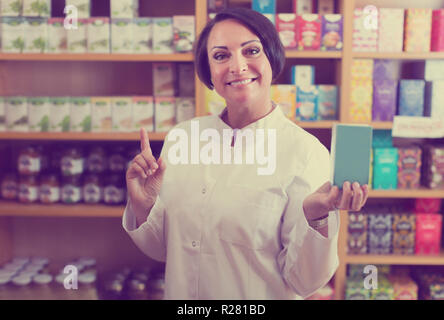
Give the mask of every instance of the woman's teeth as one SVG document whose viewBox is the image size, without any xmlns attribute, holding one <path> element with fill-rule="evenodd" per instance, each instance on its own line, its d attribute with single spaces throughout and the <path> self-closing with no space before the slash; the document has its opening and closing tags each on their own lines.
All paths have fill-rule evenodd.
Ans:
<svg viewBox="0 0 444 320">
<path fill-rule="evenodd" d="M 247 80 L 238 81 L 234 81 L 229 84 L 231 85 L 238 85 L 247 84 L 253 81 L 253 79 L 245 79 Z"/>
</svg>

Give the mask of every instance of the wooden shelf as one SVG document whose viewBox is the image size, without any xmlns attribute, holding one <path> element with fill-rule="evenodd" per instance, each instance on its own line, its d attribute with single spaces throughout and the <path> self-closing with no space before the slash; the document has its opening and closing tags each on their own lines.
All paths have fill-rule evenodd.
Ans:
<svg viewBox="0 0 444 320">
<path fill-rule="evenodd" d="M 369 198 L 395 198 L 393 199 L 400 198 L 444 198 L 444 190 L 436 190 L 421 188 L 422 189 L 402 190 L 370 190 L 369 194 Z"/>
<path fill-rule="evenodd" d="M 29 217 L 102 217 L 106 218 L 113 217 L 122 217 L 124 210 L 124 206 L 109 206 L 102 204 L 95 205 L 81 204 L 70 205 L 62 204 L 58 204 L 46 205 L 37 203 L 35 204 L 25 204 L 14 202 L 0 201 L 0 216 Z"/>
<path fill-rule="evenodd" d="M 347 255 L 345 258 L 345 262 L 349 264 L 382 264 L 405 265 L 444 265 L 444 253 L 437 255 L 378 255 Z"/>
<path fill-rule="evenodd" d="M 162 54 L 94 54 L 90 53 L 82 54 L 74 54 L 70 53 L 62 54 L 42 54 L 20 53 L 0 53 L 0 61 L 116 61 L 129 62 L 152 61 L 181 61 L 190 62 L 194 61 L 192 53 Z"/>
<path fill-rule="evenodd" d="M 340 51 L 305 51 L 291 50 L 287 49 L 286 52 L 286 58 L 302 58 L 323 59 L 341 59 L 342 57 L 342 52 Z"/>
<path fill-rule="evenodd" d="M 412 52 L 402 52 L 394 53 L 386 52 L 388 53 L 382 52 L 353 52 L 352 54 L 353 58 L 381 59 L 407 60 L 416 60 L 439 59 L 444 59 L 444 52 L 420 52 L 416 53 Z"/>
<path fill-rule="evenodd" d="M 139 141 L 140 137 L 138 132 L 122 133 L 99 133 L 71 132 L 0 132 L 0 140 L 58 140 L 62 141 L 65 140 L 94 141 Z M 167 134 L 163 132 L 150 132 L 149 137 L 150 141 L 163 141 Z"/>
</svg>

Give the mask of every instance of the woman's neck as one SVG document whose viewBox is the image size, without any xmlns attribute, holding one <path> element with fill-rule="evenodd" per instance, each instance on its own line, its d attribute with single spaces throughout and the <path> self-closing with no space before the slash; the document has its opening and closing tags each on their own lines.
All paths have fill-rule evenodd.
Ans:
<svg viewBox="0 0 444 320">
<path fill-rule="evenodd" d="M 235 129 L 241 129 L 258 120 L 264 117 L 270 113 L 274 109 L 273 105 L 271 101 L 270 102 L 261 106 L 240 107 L 235 105 L 231 105 L 227 104 L 226 112 L 222 115 L 222 120 L 232 128 Z"/>
</svg>

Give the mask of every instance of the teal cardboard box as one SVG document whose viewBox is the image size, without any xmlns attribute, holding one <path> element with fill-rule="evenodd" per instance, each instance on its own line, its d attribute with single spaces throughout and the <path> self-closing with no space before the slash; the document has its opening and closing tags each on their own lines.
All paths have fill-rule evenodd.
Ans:
<svg viewBox="0 0 444 320">
<path fill-rule="evenodd" d="M 398 174 L 397 176 L 398 169 L 397 165 L 398 159 L 398 148 L 374 148 L 374 155 L 373 178 L 373 189 L 397 189 L 397 182 Z"/>
</svg>

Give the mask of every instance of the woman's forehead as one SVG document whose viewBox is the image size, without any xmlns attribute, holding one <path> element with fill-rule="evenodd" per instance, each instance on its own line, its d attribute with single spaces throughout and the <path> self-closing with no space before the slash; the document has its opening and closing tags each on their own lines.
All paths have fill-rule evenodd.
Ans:
<svg viewBox="0 0 444 320">
<path fill-rule="evenodd" d="M 227 46 L 227 44 L 235 45 L 236 44 L 240 45 L 248 41 L 255 40 L 261 40 L 252 31 L 245 26 L 239 22 L 233 19 L 228 19 L 219 22 L 214 25 L 209 35 L 208 40 L 208 48 L 210 51 L 213 46 Z"/>
</svg>

